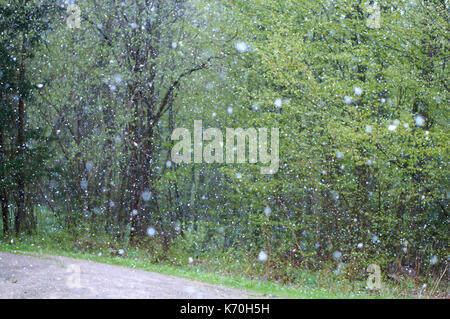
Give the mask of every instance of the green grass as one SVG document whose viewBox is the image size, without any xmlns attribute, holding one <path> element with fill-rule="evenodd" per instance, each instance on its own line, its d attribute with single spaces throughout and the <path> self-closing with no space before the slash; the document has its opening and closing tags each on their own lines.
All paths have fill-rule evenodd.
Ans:
<svg viewBox="0 0 450 319">
<path fill-rule="evenodd" d="M 48 248 L 25 243 L 10 244 L 0 242 L 0 251 L 14 253 L 18 254 L 26 252 L 35 252 L 41 254 L 49 254 L 81 259 L 155 272 L 168 275 L 196 280 L 207 283 L 254 292 L 256 297 L 261 294 L 263 297 L 302 298 L 392 298 L 397 297 L 386 291 L 380 295 L 361 290 L 356 293 L 350 290 L 348 282 L 335 282 L 330 288 L 305 286 L 298 285 L 294 286 L 290 285 L 284 285 L 264 280 L 251 280 L 242 276 L 219 274 L 212 272 L 206 271 L 197 265 L 192 265 L 176 266 L 165 264 L 154 264 L 149 262 L 144 259 L 136 257 L 113 257 L 84 252 L 73 252 L 62 249 Z"/>
<path fill-rule="evenodd" d="M 217 252 L 210 251 L 198 256 L 199 250 L 192 248 L 198 240 L 195 233 L 173 242 L 169 250 L 165 252 L 159 240 L 149 239 L 137 248 L 128 244 L 126 240 L 108 236 L 102 227 L 96 228 L 89 224 L 77 224 L 76 228 L 62 230 L 58 221 L 50 210 L 40 207 L 37 212 L 37 228 L 36 233 L 19 238 L 14 236 L 0 240 L 0 250 L 14 253 L 33 252 L 77 258 L 160 273 L 253 292 L 260 296 L 290 298 L 418 298 L 438 296 L 435 291 L 431 296 L 420 295 L 423 282 L 404 281 L 394 282 L 385 277 L 383 279 L 383 288 L 381 292 L 373 292 L 366 289 L 366 282 L 346 279 L 343 275 L 338 276 L 333 273 L 336 265 L 323 265 L 323 270 L 308 270 L 287 266 L 267 269 L 267 263 L 255 262 L 254 253 L 237 249 Z M 195 261 L 191 265 L 187 261 L 190 256 L 195 256 Z M 116 253 L 123 248 L 126 252 L 121 257 Z M 433 281 L 427 281 L 427 287 L 433 287 Z"/>
</svg>

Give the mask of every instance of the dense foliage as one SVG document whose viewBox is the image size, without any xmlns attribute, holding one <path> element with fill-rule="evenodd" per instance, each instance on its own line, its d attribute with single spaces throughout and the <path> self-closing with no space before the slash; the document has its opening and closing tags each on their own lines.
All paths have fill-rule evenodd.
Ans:
<svg viewBox="0 0 450 319">
<path fill-rule="evenodd" d="M 352 278 L 361 277 L 368 264 L 379 264 L 387 271 L 406 268 L 418 275 L 440 274 L 448 265 L 449 216 L 448 151 L 448 44 L 449 18 L 446 0 L 387 1 L 333 0 L 240 0 L 230 1 L 168 0 L 79 1 L 81 28 L 68 27 L 65 1 L 11 1 L 0 0 L 0 197 L 2 205 L 3 237 L 32 233 L 81 245 L 109 245 L 122 252 L 128 245 L 150 250 L 157 260 L 226 255 L 234 261 L 263 262 L 268 276 L 283 277 L 292 269 L 319 269 L 328 266 Z M 195 120 L 202 120 L 203 128 L 280 128 L 279 169 L 275 174 L 260 174 L 260 164 L 178 164 L 171 161 L 172 131 L 178 127 L 192 128 Z"/>
</svg>

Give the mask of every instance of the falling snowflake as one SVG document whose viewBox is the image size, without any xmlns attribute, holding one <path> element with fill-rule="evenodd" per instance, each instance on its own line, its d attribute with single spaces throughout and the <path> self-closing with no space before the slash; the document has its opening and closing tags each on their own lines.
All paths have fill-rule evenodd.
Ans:
<svg viewBox="0 0 450 319">
<path fill-rule="evenodd" d="M 274 100 L 274 104 L 277 108 L 281 107 L 283 103 L 281 99 L 279 98 L 278 98 Z"/>
<path fill-rule="evenodd" d="M 435 254 L 430 260 L 430 264 L 433 265 L 437 263 L 438 262 L 438 258 Z"/>
<path fill-rule="evenodd" d="M 87 190 L 88 187 L 88 183 L 86 179 L 82 179 L 80 183 L 80 186 L 82 190 Z"/>
<path fill-rule="evenodd" d="M 397 127 L 396 125 L 392 124 L 391 123 L 388 127 L 388 130 L 391 131 L 395 131 Z"/>
<path fill-rule="evenodd" d="M 148 227 L 147 230 L 147 234 L 148 236 L 153 237 L 155 234 L 156 236 L 156 230 L 152 227 Z"/>
<path fill-rule="evenodd" d="M 340 251 L 337 251 L 333 252 L 333 257 L 335 260 L 339 260 L 341 258 L 342 254 Z"/>
<path fill-rule="evenodd" d="M 149 201 L 151 197 L 151 195 L 150 191 L 147 190 L 143 192 L 142 195 L 142 199 L 145 201 Z"/>
<path fill-rule="evenodd" d="M 425 121 L 424 117 L 423 117 L 419 115 L 418 114 L 415 118 L 415 122 L 418 127 L 422 127 L 424 125 Z"/>
<path fill-rule="evenodd" d="M 258 256 L 258 260 L 262 262 L 266 261 L 268 257 L 267 253 L 263 251 L 260 251 L 260 252 Z"/>
<path fill-rule="evenodd" d="M 92 161 L 87 161 L 86 164 L 86 168 L 89 173 L 92 169 L 94 165 Z"/>
<path fill-rule="evenodd" d="M 245 53 L 248 49 L 248 45 L 244 42 L 237 42 L 235 46 L 236 50 L 240 53 Z"/>
<path fill-rule="evenodd" d="M 379 239 L 377 235 L 373 235 L 372 238 L 372 243 L 379 243 Z"/>
<path fill-rule="evenodd" d="M 115 82 L 118 84 L 121 83 L 122 79 L 122 76 L 119 74 L 115 74 L 113 77 Z"/>
<path fill-rule="evenodd" d="M 344 98 L 344 102 L 347 104 L 351 104 L 353 101 L 353 99 L 349 96 L 345 96 Z"/>
<path fill-rule="evenodd" d="M 354 89 L 354 93 L 359 96 L 361 96 L 363 92 L 362 88 L 358 87 L 355 87 Z"/>
</svg>

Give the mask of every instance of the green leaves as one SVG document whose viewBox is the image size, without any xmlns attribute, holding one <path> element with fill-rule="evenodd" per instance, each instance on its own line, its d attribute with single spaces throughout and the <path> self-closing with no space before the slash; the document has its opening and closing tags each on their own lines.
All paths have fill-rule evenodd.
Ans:
<svg viewBox="0 0 450 319">
<path fill-rule="evenodd" d="M 295 211 L 301 216 L 307 216 L 313 212 L 317 215 L 305 225 L 306 229 L 314 230 L 314 240 L 320 243 L 318 250 L 327 255 L 332 253 L 331 247 L 339 246 L 345 252 L 367 254 L 374 249 L 388 259 L 401 254 L 398 250 L 401 234 L 408 233 L 417 246 L 407 253 L 419 256 L 425 254 L 425 243 L 441 242 L 443 238 L 423 237 L 418 229 L 430 223 L 441 229 L 447 225 L 429 219 L 425 213 L 445 204 L 432 198 L 441 198 L 445 176 L 441 169 L 448 164 L 443 155 L 448 148 L 446 141 L 449 137 L 433 123 L 449 117 L 437 111 L 442 107 L 434 103 L 437 95 L 448 95 L 446 86 L 431 80 L 446 76 L 448 69 L 432 64 L 432 60 L 444 59 L 447 49 L 438 45 L 444 37 L 443 29 L 437 25 L 423 20 L 425 16 L 437 16 L 443 14 L 425 6 L 425 11 L 408 10 L 406 15 L 398 14 L 406 10 L 399 4 L 381 4 L 382 23 L 380 29 L 369 29 L 365 23 L 367 15 L 358 0 L 332 3 L 323 1 L 297 1 L 263 2 L 246 8 L 254 50 L 250 58 L 253 62 L 244 64 L 253 81 L 237 80 L 249 92 L 242 94 L 244 104 L 251 105 L 256 102 L 264 107 L 257 123 L 280 125 L 282 133 L 280 172 L 270 181 L 257 177 L 261 196 L 245 195 L 245 187 L 235 186 L 256 205 L 263 197 L 273 200 L 278 210 L 286 212 Z M 427 113 L 427 126 L 417 126 L 416 115 Z M 371 233 L 381 237 L 382 246 L 371 248 Z M 275 99 L 287 100 L 278 112 L 272 104 Z M 357 250 L 356 245 L 359 241 L 368 249 Z M 422 28 L 423 24 L 432 30 L 432 34 Z M 407 21 L 417 21 L 419 25 L 411 25 Z M 403 224 L 395 222 L 402 215 Z M 405 197 L 414 202 L 409 205 Z"/>
</svg>

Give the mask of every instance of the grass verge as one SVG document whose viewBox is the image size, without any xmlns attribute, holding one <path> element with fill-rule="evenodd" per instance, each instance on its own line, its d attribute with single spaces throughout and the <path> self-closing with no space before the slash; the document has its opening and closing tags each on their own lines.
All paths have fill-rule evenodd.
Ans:
<svg viewBox="0 0 450 319">
<path fill-rule="evenodd" d="M 195 280 L 211 284 L 224 286 L 256 293 L 254 297 L 285 298 L 315 298 L 389 298 L 394 298 L 399 296 L 394 295 L 388 290 L 378 293 L 366 291 L 363 287 L 363 283 L 359 283 L 362 289 L 355 293 L 354 289 L 349 289 L 347 282 L 334 282 L 338 286 L 326 288 L 295 285 L 284 285 L 264 280 L 251 280 L 242 276 L 221 274 L 205 271 L 200 265 L 194 265 L 176 266 L 165 264 L 154 264 L 136 256 L 132 257 L 96 255 L 97 254 L 82 252 L 74 252 L 52 248 L 48 248 L 27 243 L 21 243 L 13 244 L 0 242 L 0 251 L 19 254 L 26 252 L 34 252 L 40 254 L 56 255 L 86 260 L 138 269 Z"/>
</svg>

